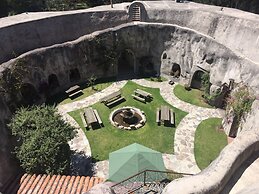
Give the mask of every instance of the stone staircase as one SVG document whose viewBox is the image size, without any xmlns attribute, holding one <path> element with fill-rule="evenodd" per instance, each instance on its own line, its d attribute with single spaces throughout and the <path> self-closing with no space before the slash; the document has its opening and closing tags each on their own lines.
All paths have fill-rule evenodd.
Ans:
<svg viewBox="0 0 259 194">
<path fill-rule="evenodd" d="M 133 10 L 132 13 L 132 21 L 141 21 L 141 13 L 140 6 L 136 5 L 134 5 L 132 9 Z"/>
</svg>

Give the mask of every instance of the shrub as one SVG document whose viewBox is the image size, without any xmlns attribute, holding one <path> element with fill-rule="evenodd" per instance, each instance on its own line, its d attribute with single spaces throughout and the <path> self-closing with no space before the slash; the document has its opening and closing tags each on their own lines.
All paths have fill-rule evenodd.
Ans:
<svg viewBox="0 0 259 194">
<path fill-rule="evenodd" d="M 237 122 L 240 123 L 241 119 L 244 119 L 245 115 L 251 111 L 252 104 L 255 99 L 255 95 L 254 97 L 249 91 L 249 89 L 248 87 L 243 85 L 244 86 L 239 87 L 237 90 L 233 91 L 232 95 L 227 99 L 227 112 L 230 112 L 230 110 L 233 110 L 234 116 L 238 117 L 237 118 Z"/>
<path fill-rule="evenodd" d="M 17 111 L 13 117 L 9 125 L 8 125 L 11 130 L 13 135 L 17 138 L 17 144 L 15 148 L 14 152 L 16 156 L 20 162 L 21 166 L 26 172 L 31 173 L 63 174 L 69 172 L 70 162 L 70 158 L 71 152 L 68 143 L 75 135 L 74 128 L 69 125 L 62 120 L 60 115 L 57 114 L 55 108 L 51 106 L 41 105 L 43 106 L 33 106 L 29 108 L 22 108 Z"/>
</svg>

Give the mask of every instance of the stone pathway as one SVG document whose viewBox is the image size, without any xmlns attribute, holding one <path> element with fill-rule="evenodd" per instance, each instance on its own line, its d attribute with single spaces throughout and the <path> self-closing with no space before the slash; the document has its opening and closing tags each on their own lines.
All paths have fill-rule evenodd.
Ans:
<svg viewBox="0 0 259 194">
<path fill-rule="evenodd" d="M 174 87 L 178 84 L 170 85 L 166 82 L 154 82 L 143 79 L 135 79 L 131 81 L 143 86 L 155 88 L 159 88 L 161 96 L 170 104 L 177 108 L 189 113 L 184 117 L 176 128 L 174 144 L 174 154 L 163 154 L 163 158 L 167 169 L 172 170 L 178 172 L 195 174 L 201 172 L 196 163 L 194 153 L 194 145 L 195 131 L 200 122 L 208 118 L 215 117 L 223 118 L 224 111 L 219 109 L 207 108 L 199 107 L 182 101 L 175 96 L 173 92 Z M 89 143 L 86 137 L 83 132 L 78 125 L 67 113 L 76 110 L 84 108 L 96 103 L 102 98 L 112 93 L 121 89 L 127 82 L 127 80 L 116 82 L 110 86 L 103 90 L 85 98 L 81 100 L 67 104 L 58 106 L 58 111 L 64 118 L 78 129 L 78 136 L 69 143 L 72 149 L 83 152 L 86 156 L 91 156 L 91 151 Z M 108 161 L 102 161 L 97 163 L 96 164 L 95 170 L 99 177 L 107 178 L 108 169 L 107 164 L 108 166 Z"/>
<path fill-rule="evenodd" d="M 194 154 L 194 145 L 195 131 L 197 127 L 202 121 L 211 117 L 217 117 L 221 118 L 224 114 L 224 111 L 219 109 L 205 108 L 196 106 L 182 101 L 175 96 L 173 92 L 174 87 L 178 84 L 171 85 L 166 82 L 154 82 L 148 81 L 144 79 L 137 80 L 132 80 L 140 85 L 148 87 L 159 88 L 161 96 L 170 104 L 177 108 L 189 113 L 188 115 L 183 118 L 179 124 L 176 129 L 174 143 L 174 155 L 167 155 L 166 159 L 170 161 L 166 168 L 177 172 L 186 173 L 197 174 L 200 170 L 197 165 Z"/>
<path fill-rule="evenodd" d="M 123 80 L 123 81 L 114 82 L 113 84 L 103 90 L 85 98 L 81 100 L 80 100 L 70 103 L 58 106 L 58 110 L 61 115 L 63 115 L 69 112 L 87 107 L 96 103 L 102 98 L 112 93 L 120 90 L 127 82 L 127 80 Z"/>
</svg>

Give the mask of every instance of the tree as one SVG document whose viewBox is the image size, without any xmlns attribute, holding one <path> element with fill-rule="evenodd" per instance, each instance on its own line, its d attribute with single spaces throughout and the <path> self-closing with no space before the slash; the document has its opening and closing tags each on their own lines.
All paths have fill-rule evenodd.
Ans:
<svg viewBox="0 0 259 194">
<path fill-rule="evenodd" d="M 15 147 L 14 153 L 20 162 L 22 167 L 26 172 L 31 173 L 63 174 L 68 173 L 70 165 L 70 159 L 71 153 L 68 141 L 74 138 L 75 134 L 74 128 L 69 125 L 62 120 L 60 115 L 56 113 L 55 107 L 42 105 L 40 106 L 33 106 L 29 108 L 22 108 L 17 111 L 11 120 L 10 124 L 8 126 L 11 130 L 13 135 L 17 138 L 17 144 Z"/>
</svg>

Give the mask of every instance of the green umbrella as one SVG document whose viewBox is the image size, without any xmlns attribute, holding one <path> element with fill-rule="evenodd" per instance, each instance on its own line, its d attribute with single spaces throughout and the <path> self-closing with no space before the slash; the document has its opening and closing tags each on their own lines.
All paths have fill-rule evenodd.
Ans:
<svg viewBox="0 0 259 194">
<path fill-rule="evenodd" d="M 165 171 L 165 167 L 163 162 L 162 155 L 161 153 L 136 143 L 135 143 L 128 146 L 118 150 L 109 154 L 109 180 L 115 182 L 119 182 L 125 179 L 142 171 L 147 170 L 154 170 Z"/>
</svg>

